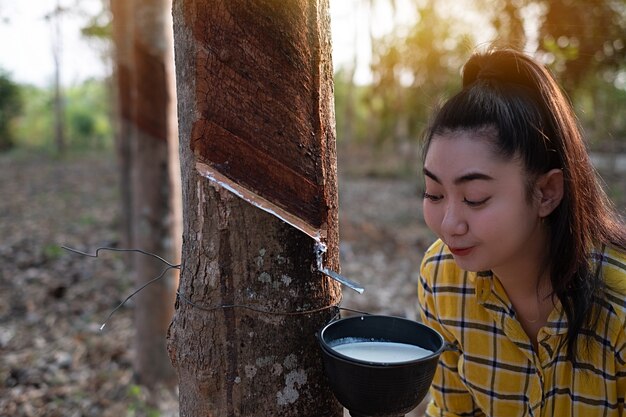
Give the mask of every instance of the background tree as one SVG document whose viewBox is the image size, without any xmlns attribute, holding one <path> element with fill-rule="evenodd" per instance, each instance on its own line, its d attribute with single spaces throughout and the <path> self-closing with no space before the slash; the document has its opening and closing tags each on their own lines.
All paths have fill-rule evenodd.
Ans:
<svg viewBox="0 0 626 417">
<path fill-rule="evenodd" d="M 131 9 L 132 46 L 131 57 L 132 79 L 131 92 L 132 138 L 131 142 L 132 226 L 133 247 L 152 253 L 167 259 L 175 259 L 176 250 L 173 246 L 172 227 L 175 222 L 172 206 L 172 180 L 170 176 L 168 141 L 174 140 L 177 124 L 172 102 L 175 98 L 172 47 L 171 0 L 135 0 Z M 161 383 L 171 385 L 175 384 L 175 375 L 167 356 L 166 345 L 166 334 L 173 312 L 176 281 L 169 276 L 148 286 L 136 296 L 135 313 L 135 353 L 134 366 L 139 380 L 143 385 L 152 386 Z M 151 258 L 138 254 L 134 258 L 133 263 L 136 285 L 140 286 L 162 273 L 162 265 Z"/>
<path fill-rule="evenodd" d="M 67 10 L 61 6 L 58 0 L 57 1 L 54 10 L 45 15 L 45 19 L 52 22 L 52 49 L 54 64 L 54 99 L 53 103 L 54 115 L 54 129 L 56 149 L 58 154 L 63 154 L 66 148 L 65 129 L 65 108 L 63 89 L 61 82 L 62 66 L 62 60 L 61 58 L 63 49 L 62 34 L 62 16 Z"/>
<path fill-rule="evenodd" d="M 132 20 L 134 0 L 110 0 L 110 7 L 112 14 L 112 39 L 114 46 L 114 71 L 113 75 L 115 88 L 114 101 L 115 140 L 120 178 L 121 224 L 121 246 L 127 248 L 134 247 L 132 220 L 131 164 L 131 145 L 135 137 L 132 111 L 134 107 L 133 78 L 134 71 L 132 54 L 133 34 Z M 128 257 L 128 265 L 130 266 L 132 257 Z"/>
<path fill-rule="evenodd" d="M 496 35 L 492 42 L 495 45 L 514 48 L 520 50 L 524 50 L 528 39 L 524 27 L 524 19 L 522 15 L 522 9 L 532 2 L 528 0 L 499 0 L 494 1 L 490 0 L 484 1 L 479 0 L 479 4 L 491 15 L 491 22 Z"/>
<path fill-rule="evenodd" d="M 172 91 L 173 74 L 170 68 L 172 57 L 171 25 L 168 17 L 171 4 L 168 0 L 112 0 L 110 5 L 113 16 L 112 32 L 115 49 L 116 112 L 117 118 L 116 144 L 120 173 L 120 193 L 122 205 L 122 247 L 140 249 L 171 260 L 175 258 L 176 248 L 172 246 L 173 238 L 172 182 L 170 176 L 168 142 L 177 122 L 171 111 L 172 101 L 176 99 Z M 140 383 L 153 387 L 159 384 L 171 385 L 175 384 L 175 375 L 167 357 L 164 338 L 173 313 L 175 282 L 169 275 L 150 285 L 136 296 L 135 314 L 134 369 Z M 140 286 L 161 274 L 161 266 L 151 258 L 138 254 L 130 258 L 136 286 Z"/>
<path fill-rule="evenodd" d="M 341 294 L 338 285 L 316 271 L 317 258 L 315 240 L 201 175 L 198 170 L 214 169 L 231 175 L 239 173 L 265 190 L 311 190 L 313 211 L 328 249 L 323 264 L 336 270 L 338 263 L 336 165 L 328 7 L 326 0 L 251 0 L 175 0 L 174 9 L 184 208 L 184 237 L 180 293 L 170 335 L 170 355 L 179 375 L 180 413 L 185 416 L 215 415 L 226 416 L 341 416 L 341 409 L 325 384 L 315 334 L 333 315 Z M 224 158 L 222 163 L 209 166 L 201 157 Z M 255 161 L 244 166 L 240 161 Z"/>
</svg>

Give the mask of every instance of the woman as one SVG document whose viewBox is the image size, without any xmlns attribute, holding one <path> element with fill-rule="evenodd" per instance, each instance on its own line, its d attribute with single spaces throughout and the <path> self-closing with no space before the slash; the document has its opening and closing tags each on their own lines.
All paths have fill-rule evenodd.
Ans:
<svg viewBox="0 0 626 417">
<path fill-rule="evenodd" d="M 463 68 L 463 90 L 446 102 L 435 116 L 426 137 L 424 152 L 424 217 L 427 225 L 439 238 L 427 251 L 422 263 L 419 291 L 423 322 L 439 331 L 456 350 L 443 352 L 431 390 L 431 401 L 427 409 L 428 416 L 625 416 L 626 371 L 626 229 L 599 184 L 571 106 L 548 71 L 528 56 L 512 50 L 494 50 L 472 56 Z"/>
</svg>

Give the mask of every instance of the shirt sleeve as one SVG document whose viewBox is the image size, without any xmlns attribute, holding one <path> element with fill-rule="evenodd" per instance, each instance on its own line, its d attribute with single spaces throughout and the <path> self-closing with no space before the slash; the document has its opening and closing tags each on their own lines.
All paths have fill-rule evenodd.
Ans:
<svg viewBox="0 0 626 417">
<path fill-rule="evenodd" d="M 624 306 L 623 302 L 626 291 L 626 252 L 608 246 L 598 255 L 603 262 L 603 273 L 608 295 L 608 299 L 618 300 L 619 302 L 613 305 L 613 311 L 616 312 L 614 320 L 620 320 L 616 326 L 618 330 L 616 335 L 615 348 L 615 365 L 617 400 L 619 415 L 626 417 L 626 325 L 624 317 Z"/>
<path fill-rule="evenodd" d="M 618 403 L 620 407 L 620 416 L 626 416 L 626 412 L 624 409 L 624 405 L 626 397 L 626 347 L 622 346 L 618 353 L 616 355 L 616 360 L 619 368 L 617 380 L 617 391 Z"/>
<path fill-rule="evenodd" d="M 460 378 L 457 367 L 461 353 L 459 350 L 446 350 L 440 355 L 439 362 L 430 390 L 431 399 L 426 410 L 426 417 L 452 417 L 485 416 L 476 405 L 473 398 Z M 439 332 L 447 343 L 458 346 L 452 335 L 441 322 L 432 286 L 435 279 L 433 275 L 436 269 L 440 274 L 441 268 L 434 267 L 438 261 L 432 259 L 427 252 L 421 266 L 418 290 L 418 296 L 421 307 L 421 317 L 424 324 Z"/>
</svg>

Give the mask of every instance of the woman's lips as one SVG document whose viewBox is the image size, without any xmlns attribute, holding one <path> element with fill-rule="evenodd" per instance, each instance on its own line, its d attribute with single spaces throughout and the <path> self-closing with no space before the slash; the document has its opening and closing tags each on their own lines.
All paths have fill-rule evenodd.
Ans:
<svg viewBox="0 0 626 417">
<path fill-rule="evenodd" d="M 452 254 L 456 256 L 464 256 L 468 254 L 472 251 L 473 247 L 459 248 L 451 248 L 452 247 L 449 248 Z"/>
</svg>

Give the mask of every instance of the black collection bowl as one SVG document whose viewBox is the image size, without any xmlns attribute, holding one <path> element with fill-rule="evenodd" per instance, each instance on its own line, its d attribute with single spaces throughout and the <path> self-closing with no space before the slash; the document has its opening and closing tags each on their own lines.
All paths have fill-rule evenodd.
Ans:
<svg viewBox="0 0 626 417">
<path fill-rule="evenodd" d="M 438 332 L 422 323 L 398 317 L 377 315 L 347 317 L 327 324 L 318 335 L 325 373 L 336 398 L 350 413 L 351 417 L 382 417 L 403 416 L 414 408 L 424 399 L 432 382 L 440 355 L 445 347 L 444 340 Z M 414 345 L 432 351 L 432 354 L 411 361 L 386 363 L 365 361 L 352 358 L 336 351 L 333 347 L 345 343 L 347 339 L 362 341 L 393 342 Z"/>
</svg>

